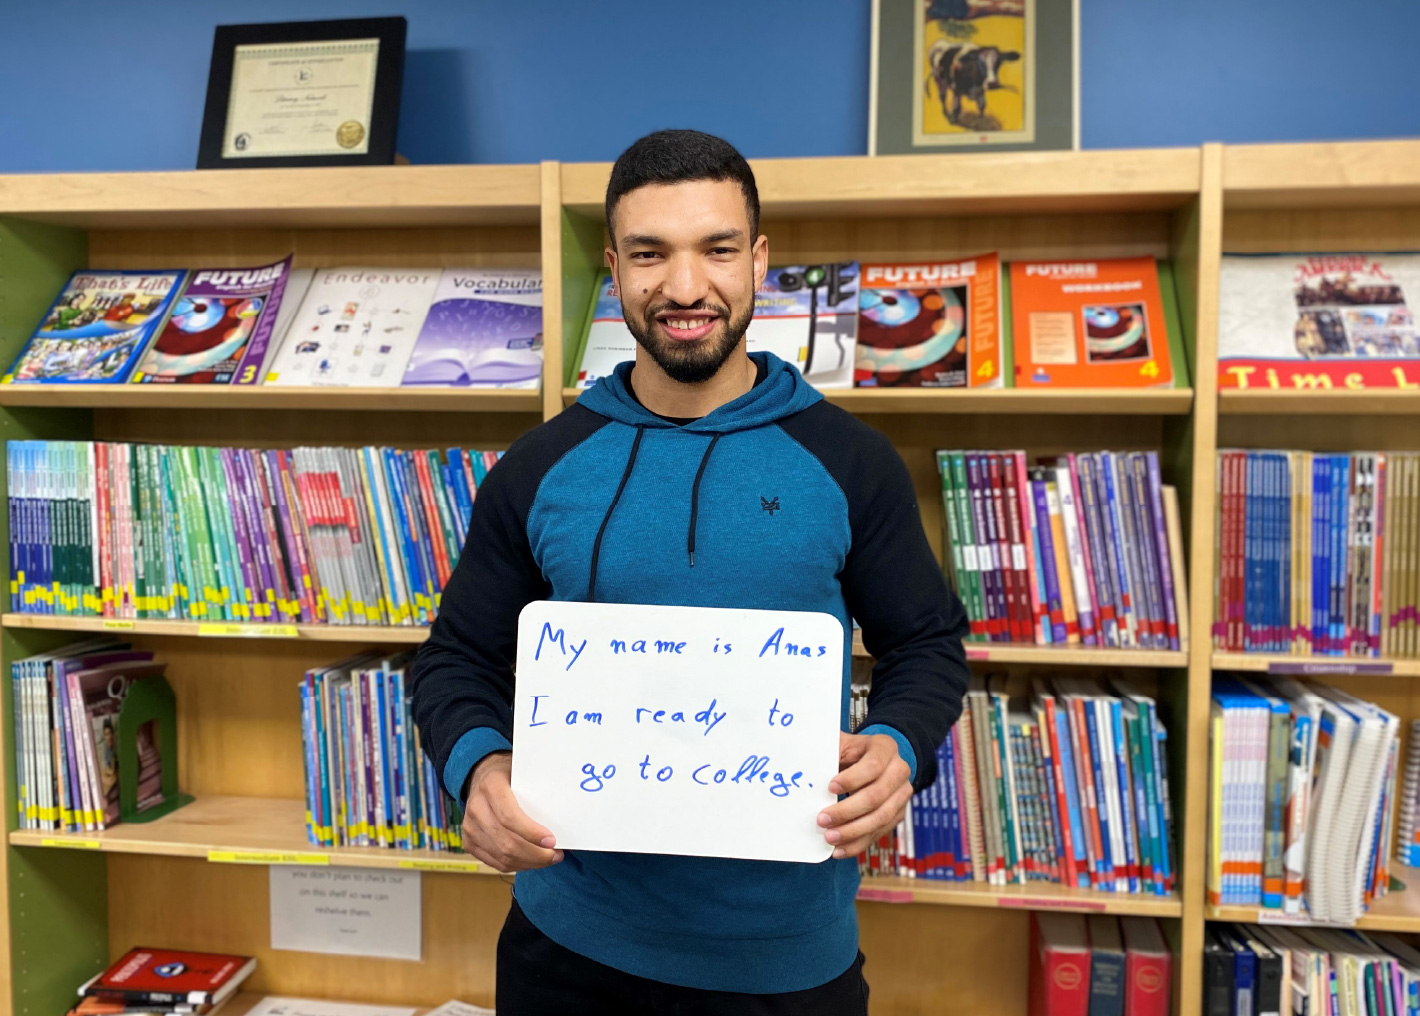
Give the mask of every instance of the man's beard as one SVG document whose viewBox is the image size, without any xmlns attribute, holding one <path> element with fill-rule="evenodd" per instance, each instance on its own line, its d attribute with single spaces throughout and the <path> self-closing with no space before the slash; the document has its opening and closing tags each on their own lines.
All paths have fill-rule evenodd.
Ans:
<svg viewBox="0 0 1420 1016">
<path fill-rule="evenodd" d="M 672 380 L 685 384 L 700 384 L 712 378 L 735 350 L 754 316 L 752 303 L 738 319 L 731 319 L 726 308 L 701 301 L 688 307 L 666 303 L 647 308 L 643 321 L 637 322 L 623 310 L 624 320 L 637 342 Z M 660 334 L 655 315 L 670 309 L 679 310 L 702 310 L 718 316 L 724 326 L 701 340 L 689 341 L 666 339 Z"/>
</svg>

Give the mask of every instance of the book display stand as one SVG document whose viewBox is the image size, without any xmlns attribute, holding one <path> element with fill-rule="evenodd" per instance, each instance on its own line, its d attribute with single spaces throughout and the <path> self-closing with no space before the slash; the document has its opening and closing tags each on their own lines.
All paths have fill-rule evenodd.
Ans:
<svg viewBox="0 0 1420 1016">
<path fill-rule="evenodd" d="M 1167 729 L 1179 880 L 1173 896 L 1132 896 L 1033 884 L 1012 887 L 893 878 L 864 879 L 858 912 L 875 1014 L 957 1011 L 996 1016 L 1025 1012 L 1031 909 L 1157 916 L 1174 953 L 1174 1012 L 1200 1012 L 1205 921 L 1258 919 L 1255 911 L 1211 912 L 1204 903 L 1211 672 L 1265 666 L 1261 658 L 1212 653 L 1216 447 L 1420 450 L 1420 392 L 1217 392 L 1218 261 L 1223 252 L 1420 249 L 1420 141 L 1040 153 L 762 160 L 755 162 L 772 264 L 957 258 L 992 250 L 1011 260 L 1153 256 L 1171 263 L 1190 388 L 1111 390 L 842 390 L 827 397 L 890 436 L 914 477 L 927 536 L 940 556 L 942 520 L 935 448 L 1025 449 L 1032 458 L 1082 450 L 1158 450 L 1165 482 L 1180 490 L 1193 639 L 1175 652 L 971 644 L 968 659 L 1025 685 L 1031 675 L 1119 669 L 1157 700 Z M 492 1005 L 496 940 L 508 906 L 511 882 L 460 854 L 311 846 L 306 837 L 298 682 L 304 670 L 365 648 L 422 642 L 421 629 L 122 620 L 11 613 L 0 618 L 3 664 L 74 641 L 82 632 L 110 631 L 159 656 L 176 697 L 176 767 L 192 803 L 155 819 L 82 835 L 16 829 L 12 683 L 2 686 L 7 846 L 0 867 L 9 905 L 0 919 L 0 1016 L 51 1016 L 72 1004 L 74 987 L 136 944 L 160 944 L 257 956 L 258 969 L 228 1011 L 237 1016 L 261 993 L 428 1006 L 453 998 Z M 293 255 L 298 268 L 339 265 L 541 267 L 544 284 L 544 371 L 541 391 L 65 385 L 0 386 L 0 437 L 285 447 L 329 444 L 503 448 L 576 398 L 569 380 L 603 249 L 602 203 L 610 165 L 544 163 L 539 166 L 413 166 L 0 177 L 0 360 L 11 361 L 72 270 L 252 265 Z M 422 963 L 271 950 L 267 877 L 270 864 L 310 863 L 313 853 L 338 865 L 424 870 Z M 1419 663 L 1386 674 L 1325 677 L 1409 720 L 1420 716 Z M 1420 931 L 1420 871 L 1409 888 L 1386 897 L 1361 926 Z"/>
</svg>

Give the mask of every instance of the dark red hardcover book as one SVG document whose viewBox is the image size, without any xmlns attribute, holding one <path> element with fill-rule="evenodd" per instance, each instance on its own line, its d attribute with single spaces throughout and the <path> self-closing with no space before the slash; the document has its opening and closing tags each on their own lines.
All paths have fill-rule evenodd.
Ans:
<svg viewBox="0 0 1420 1016">
<path fill-rule="evenodd" d="M 1017 642 L 1031 641 L 1027 636 L 1028 616 L 1020 610 L 1019 578 L 1014 563 L 1011 547 L 1011 538 L 1004 506 L 1005 492 L 1003 482 L 1002 456 L 988 453 L 985 457 L 989 487 L 989 503 L 992 514 L 1005 591 L 1007 614 L 1007 630 L 1010 641 Z"/>
<path fill-rule="evenodd" d="M 1171 1001 L 1171 953 L 1157 922 L 1151 917 L 1122 917 L 1120 921 L 1126 953 L 1124 1016 L 1169 1016 Z"/>
<path fill-rule="evenodd" d="M 1089 1016 L 1091 952 L 1084 916 L 1075 914 L 1037 912 L 1032 914 L 1030 929 L 1031 957 L 1028 1016 Z"/>
<path fill-rule="evenodd" d="M 215 1005 L 225 1000 L 255 970 L 256 960 L 252 957 L 139 947 L 131 950 L 107 969 L 79 989 L 79 995 L 128 1002 L 163 1004 Z"/>
</svg>

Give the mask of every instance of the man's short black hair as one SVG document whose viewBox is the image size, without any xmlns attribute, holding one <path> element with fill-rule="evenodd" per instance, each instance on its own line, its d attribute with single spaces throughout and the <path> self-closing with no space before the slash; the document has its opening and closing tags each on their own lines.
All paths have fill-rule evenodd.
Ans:
<svg viewBox="0 0 1420 1016">
<path fill-rule="evenodd" d="M 605 198 L 605 215 L 614 248 L 615 235 L 611 228 L 613 211 L 622 196 L 645 185 L 656 183 L 673 183 L 702 180 L 738 182 L 744 194 L 750 223 L 750 243 L 759 235 L 760 205 L 754 175 L 744 157 L 724 139 L 699 131 L 678 129 L 653 132 L 636 141 L 620 155 L 613 167 Z"/>
</svg>

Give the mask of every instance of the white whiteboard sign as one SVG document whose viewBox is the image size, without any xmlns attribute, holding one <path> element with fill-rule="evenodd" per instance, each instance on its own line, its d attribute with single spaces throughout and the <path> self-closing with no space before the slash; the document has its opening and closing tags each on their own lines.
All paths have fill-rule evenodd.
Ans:
<svg viewBox="0 0 1420 1016">
<path fill-rule="evenodd" d="M 273 865 L 269 874 L 271 948 L 275 949 L 412 960 L 421 960 L 421 880 L 419 872 L 400 872 L 336 866 L 297 866 Z"/>
<path fill-rule="evenodd" d="M 827 613 L 537 601 L 520 614 L 514 716 L 512 787 L 523 810 L 554 833 L 560 848 L 819 862 L 833 852 L 815 818 L 836 799 L 827 786 L 838 770 L 844 628 Z"/>
</svg>

